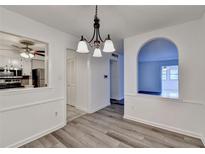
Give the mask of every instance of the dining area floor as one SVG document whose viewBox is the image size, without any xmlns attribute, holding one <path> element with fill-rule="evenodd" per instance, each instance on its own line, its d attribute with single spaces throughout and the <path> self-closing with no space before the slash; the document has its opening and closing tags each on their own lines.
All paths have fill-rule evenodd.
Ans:
<svg viewBox="0 0 205 154">
<path fill-rule="evenodd" d="M 54 132 L 32 142 L 21 147 L 23 148 L 174 148 L 172 147 L 181 148 L 195 148 L 204 147 L 202 141 L 199 139 L 165 130 L 133 121 L 127 120 L 123 118 L 124 106 L 122 105 L 113 104 L 103 109 L 91 114 L 86 114 L 79 111 L 72 107 L 68 107 L 68 122 L 66 126 Z"/>
</svg>

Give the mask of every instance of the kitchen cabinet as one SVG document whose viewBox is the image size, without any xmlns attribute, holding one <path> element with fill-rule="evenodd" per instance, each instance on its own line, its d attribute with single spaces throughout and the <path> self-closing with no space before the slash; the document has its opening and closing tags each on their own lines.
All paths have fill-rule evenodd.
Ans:
<svg viewBox="0 0 205 154">
<path fill-rule="evenodd" d="M 0 67 L 4 68 L 7 64 L 8 67 L 8 59 L 7 61 L 8 58 L 4 56 L 0 56 Z"/>
<path fill-rule="evenodd" d="M 32 72 L 31 65 L 31 59 L 26 59 L 19 56 L 19 54 L 12 54 L 11 56 L 11 53 L 9 58 L 9 56 L 4 54 L 3 56 L 3 54 L 1 55 L 0 56 L 0 67 L 5 68 L 6 66 L 10 68 L 11 68 L 11 67 L 20 69 L 21 67 L 23 70 L 23 75 L 30 76 Z"/>
<path fill-rule="evenodd" d="M 15 68 L 20 69 L 22 64 L 21 63 L 21 58 L 15 57 L 13 58 L 11 58 L 9 66 L 13 66 L 13 68 Z"/>
<path fill-rule="evenodd" d="M 26 75 L 30 76 L 31 74 L 31 60 L 29 59 L 22 58 L 21 64 L 22 62 L 23 75 Z"/>
<path fill-rule="evenodd" d="M 15 57 L 0 56 L 0 67 L 5 68 L 5 66 L 10 67 L 11 69 L 11 67 L 15 68 L 19 68 L 17 69 L 21 68 L 21 58 Z"/>
</svg>

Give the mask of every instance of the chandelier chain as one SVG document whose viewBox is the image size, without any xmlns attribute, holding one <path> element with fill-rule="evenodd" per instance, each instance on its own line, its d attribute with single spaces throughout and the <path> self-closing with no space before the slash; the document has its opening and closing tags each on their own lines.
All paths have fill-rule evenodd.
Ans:
<svg viewBox="0 0 205 154">
<path fill-rule="evenodd" d="M 96 4 L 95 16 L 99 15 L 98 14 L 98 6 Z"/>
</svg>

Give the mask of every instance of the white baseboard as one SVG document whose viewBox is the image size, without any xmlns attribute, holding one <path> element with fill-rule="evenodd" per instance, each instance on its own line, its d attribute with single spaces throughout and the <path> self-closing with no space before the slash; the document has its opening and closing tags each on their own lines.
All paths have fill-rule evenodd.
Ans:
<svg viewBox="0 0 205 154">
<path fill-rule="evenodd" d="M 112 99 L 119 100 L 119 101 L 125 98 L 123 97 L 116 97 L 112 98 L 109 99 Z"/>
<path fill-rule="evenodd" d="M 130 120 L 134 121 L 148 125 L 156 127 L 167 130 L 172 132 L 176 132 L 177 133 L 186 135 L 192 137 L 201 139 L 201 140 L 205 147 L 205 137 L 204 139 L 203 135 L 188 131 L 177 128 L 162 124 L 157 123 L 142 119 L 138 118 L 128 115 L 124 115 L 124 118 Z"/>
<path fill-rule="evenodd" d="M 205 137 L 201 137 L 201 140 L 205 147 Z"/>
<path fill-rule="evenodd" d="M 101 106 L 96 107 L 98 108 L 86 109 L 79 106 L 75 106 L 75 108 L 80 110 L 86 113 L 90 113 L 88 114 L 93 113 L 106 107 L 110 105 L 110 103 L 106 104 L 104 104 Z"/>
<path fill-rule="evenodd" d="M 110 105 L 110 103 L 106 104 L 104 104 L 101 106 L 95 107 L 97 108 L 90 109 L 88 113 L 93 113 L 106 107 Z"/>
<path fill-rule="evenodd" d="M 88 110 L 79 106 L 75 106 L 75 108 L 82 111 L 86 113 L 88 113 Z"/>
<path fill-rule="evenodd" d="M 17 142 L 6 147 L 9 148 L 15 148 L 20 147 L 35 140 L 40 138 L 57 130 L 65 126 L 66 124 L 64 123 L 62 123 L 58 125 L 53 127 L 54 128 L 48 129 L 47 130 L 40 133 L 34 135 L 23 140 Z"/>
</svg>

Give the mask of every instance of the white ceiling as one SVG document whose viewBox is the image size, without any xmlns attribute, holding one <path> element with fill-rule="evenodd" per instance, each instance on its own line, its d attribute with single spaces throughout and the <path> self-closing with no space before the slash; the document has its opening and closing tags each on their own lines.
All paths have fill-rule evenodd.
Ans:
<svg viewBox="0 0 205 154">
<path fill-rule="evenodd" d="M 30 46 L 28 46 L 34 50 L 46 50 L 47 46 L 47 44 L 36 40 L 30 39 L 20 36 L 18 36 L 6 33 L 0 32 L 0 52 L 4 51 L 5 50 L 17 51 L 21 52 L 23 52 L 14 46 L 21 47 L 25 47 L 25 45 L 21 44 L 20 41 L 26 40 L 31 41 L 35 44 Z"/>
<path fill-rule="evenodd" d="M 178 24 L 197 19 L 201 17 L 205 11 L 205 6 L 128 6 L 116 5 L 108 6 L 104 5 L 99 7 L 98 15 L 101 21 L 101 33 L 104 39 L 107 33 L 110 33 L 113 40 L 119 51 L 123 49 L 123 38 L 141 33 L 146 32 L 165 27 Z M 59 6 L 54 5 L 42 6 L 22 6 L 2 6 L 8 9 L 43 23 L 56 28 L 60 30 L 74 35 L 80 38 L 82 34 L 90 39 L 93 31 L 93 21 L 95 6 L 85 5 L 87 6 L 65 6 Z"/>
</svg>

